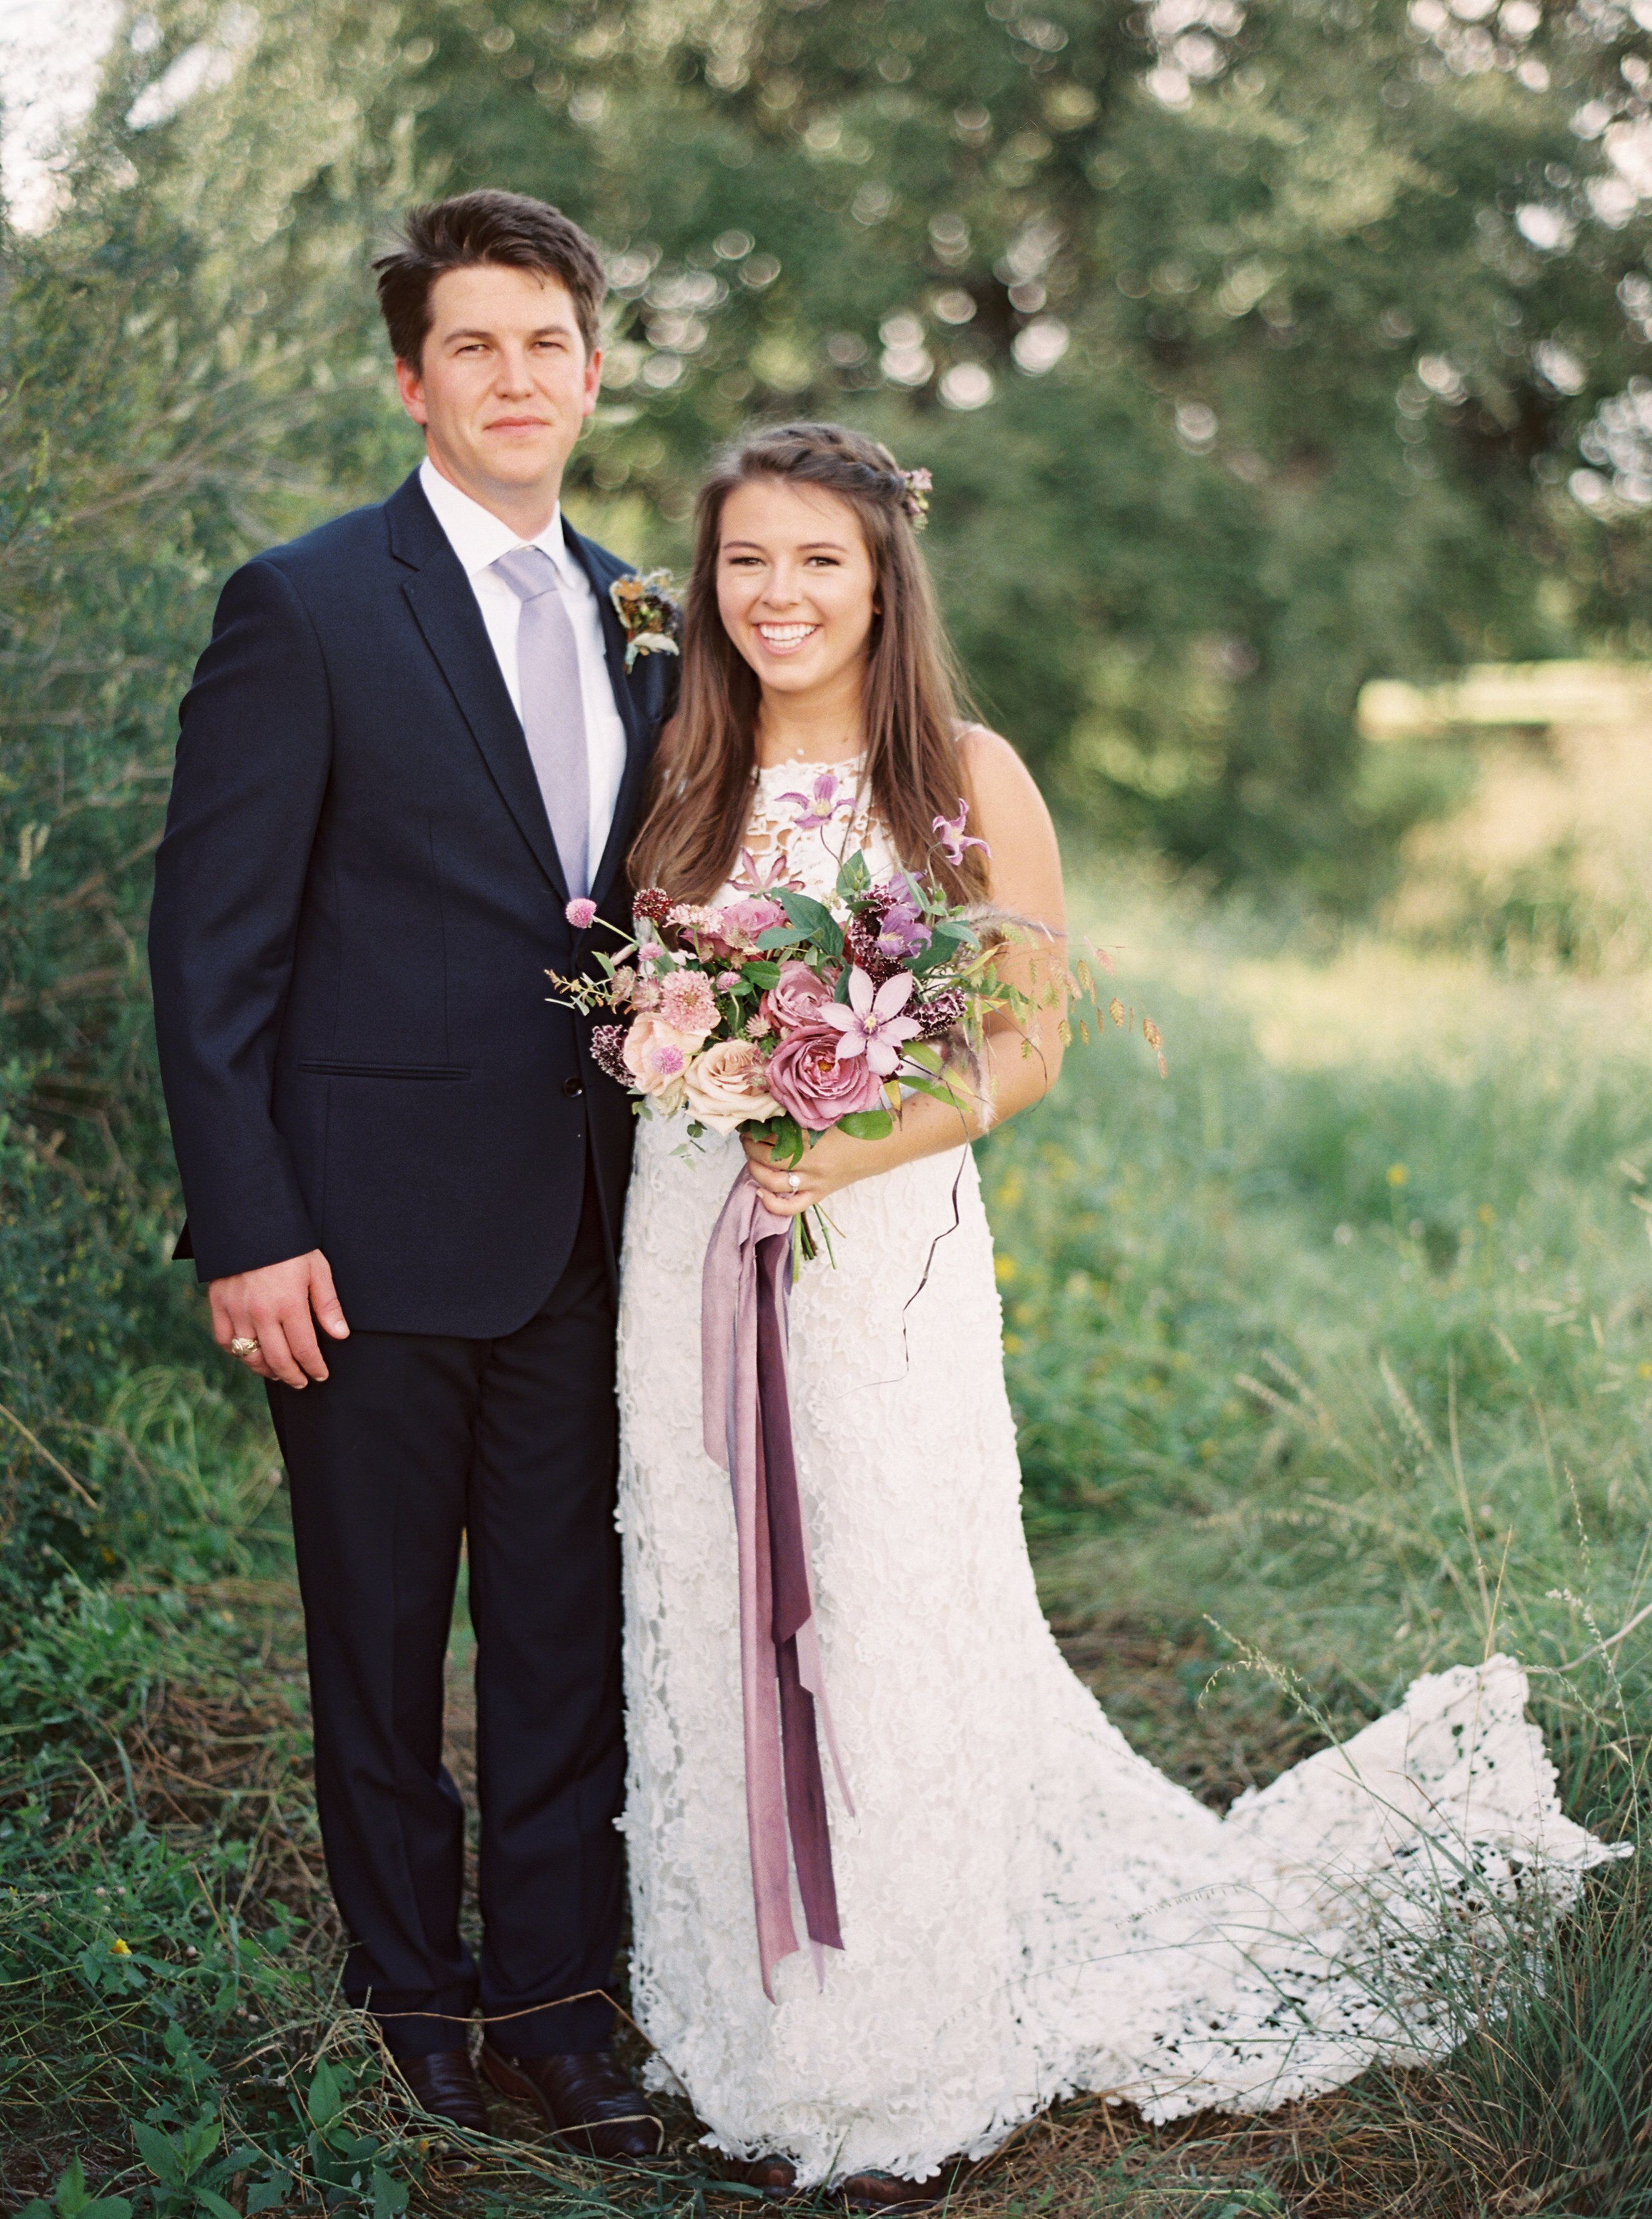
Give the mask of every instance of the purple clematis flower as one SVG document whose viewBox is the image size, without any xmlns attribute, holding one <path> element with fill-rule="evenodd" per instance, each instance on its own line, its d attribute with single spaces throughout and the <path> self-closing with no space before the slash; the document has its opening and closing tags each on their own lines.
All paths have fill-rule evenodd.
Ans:
<svg viewBox="0 0 1652 2219">
<path fill-rule="evenodd" d="M 891 961 L 908 962 L 928 948 L 933 938 L 932 929 L 922 919 L 916 906 L 909 901 L 893 904 L 884 915 L 875 942 L 879 954 Z"/>
<path fill-rule="evenodd" d="M 969 809 L 967 799 L 960 799 L 958 814 L 953 819 L 938 816 L 933 820 L 933 828 L 947 861 L 955 868 L 962 865 L 966 849 L 978 845 L 989 856 L 991 852 L 987 842 L 974 836 L 966 835 L 964 829 Z"/>
<path fill-rule="evenodd" d="M 884 1077 L 892 1075 L 900 1065 L 902 1044 L 922 1031 L 918 1021 L 900 1014 L 911 995 L 915 982 L 910 973 L 897 973 L 875 988 L 869 974 L 857 966 L 850 971 L 848 1004 L 825 1004 L 817 1010 L 818 1020 L 840 1032 L 836 1054 L 839 1062 L 863 1055 L 870 1070 Z"/>
<path fill-rule="evenodd" d="M 742 850 L 741 871 L 732 882 L 739 892 L 760 895 L 772 894 L 776 886 L 791 884 L 788 859 L 783 848 L 776 848 L 768 852 L 761 859 L 749 849 Z"/>
<path fill-rule="evenodd" d="M 833 772 L 823 771 L 813 780 L 810 796 L 793 791 L 779 797 L 783 801 L 798 805 L 793 823 L 798 830 L 805 831 L 827 825 L 833 822 L 838 808 L 836 797 L 839 781 Z"/>
</svg>

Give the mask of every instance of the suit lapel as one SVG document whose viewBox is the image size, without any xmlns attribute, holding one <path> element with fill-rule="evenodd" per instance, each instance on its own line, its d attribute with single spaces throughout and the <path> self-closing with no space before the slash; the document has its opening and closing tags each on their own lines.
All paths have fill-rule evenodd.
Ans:
<svg viewBox="0 0 1652 2219">
<path fill-rule="evenodd" d="M 568 898 L 565 880 L 521 724 L 504 682 L 471 586 L 414 476 L 406 482 L 388 504 L 393 552 L 413 569 L 402 587 L 415 619 L 456 701 L 500 793 L 540 867 L 563 901 Z"/>
<path fill-rule="evenodd" d="M 626 735 L 625 763 L 606 847 L 591 883 L 591 896 L 599 902 L 606 896 L 628 848 L 648 763 L 650 736 L 644 727 L 624 665 L 626 642 L 608 590 L 616 577 L 623 575 L 623 566 L 610 561 L 563 519 L 567 541 L 590 580 L 600 616 L 610 681 Z"/>
</svg>

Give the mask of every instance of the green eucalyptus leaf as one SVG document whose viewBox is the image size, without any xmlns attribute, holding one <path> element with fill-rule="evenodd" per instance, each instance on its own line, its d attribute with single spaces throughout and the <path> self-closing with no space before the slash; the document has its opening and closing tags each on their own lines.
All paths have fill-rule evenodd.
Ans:
<svg viewBox="0 0 1652 2219">
<path fill-rule="evenodd" d="M 783 1168 L 794 1166 L 802 1160 L 806 1144 L 802 1128 L 792 1117 L 785 1116 L 767 1122 L 765 1130 L 773 1143 L 773 1159 Z"/>
<path fill-rule="evenodd" d="M 867 1141 L 885 1138 L 893 1130 L 894 1118 L 890 1111 L 884 1110 L 849 1113 L 838 1121 L 838 1128 L 851 1137 Z"/>
<path fill-rule="evenodd" d="M 843 950 L 842 933 L 829 911 L 819 901 L 789 888 L 778 889 L 778 897 L 792 923 L 830 958 L 840 958 Z M 768 935 L 760 935 L 760 947 Z"/>
</svg>

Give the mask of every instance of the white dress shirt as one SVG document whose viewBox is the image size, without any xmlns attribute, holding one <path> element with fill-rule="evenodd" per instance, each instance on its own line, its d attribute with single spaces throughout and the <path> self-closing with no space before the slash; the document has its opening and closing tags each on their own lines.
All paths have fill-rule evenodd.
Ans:
<svg viewBox="0 0 1652 2219">
<path fill-rule="evenodd" d="M 606 849 L 625 763 L 627 732 L 615 701 L 606 652 L 601 615 L 590 580 L 567 543 L 559 505 L 544 531 L 529 543 L 439 473 L 427 457 L 419 468 L 420 484 L 471 586 L 512 704 L 521 716 L 517 645 L 521 603 L 516 593 L 489 567 L 500 556 L 528 544 L 541 549 L 556 564 L 577 647 L 588 761 L 590 808 L 587 855 L 592 878 Z"/>
</svg>

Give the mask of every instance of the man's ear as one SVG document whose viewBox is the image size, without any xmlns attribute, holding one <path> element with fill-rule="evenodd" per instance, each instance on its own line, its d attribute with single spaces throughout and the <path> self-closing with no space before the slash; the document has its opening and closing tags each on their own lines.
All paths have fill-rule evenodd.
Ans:
<svg viewBox="0 0 1652 2219">
<path fill-rule="evenodd" d="M 394 371 L 400 396 L 406 413 L 417 424 L 423 427 L 428 422 L 428 414 L 424 393 L 424 384 L 420 369 L 399 357 L 394 363 Z"/>
</svg>

